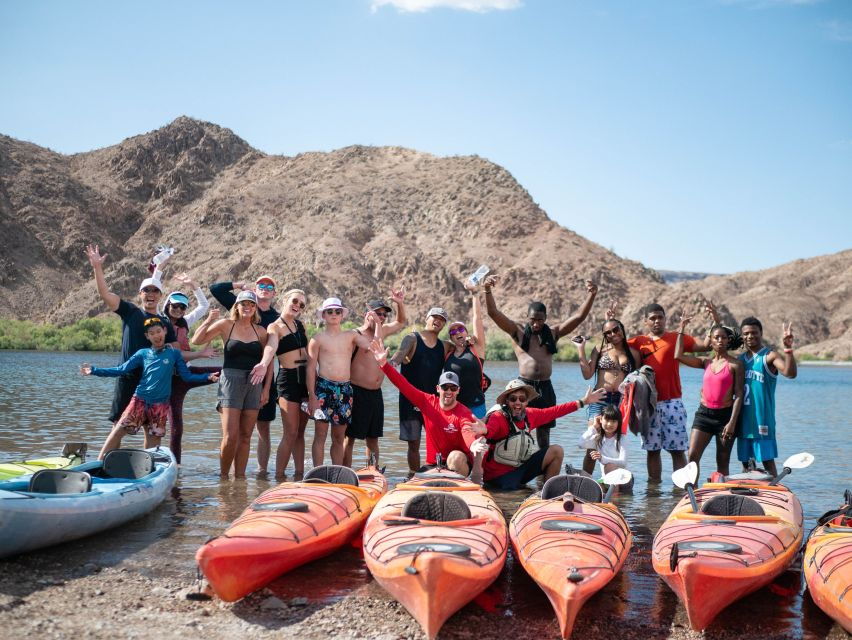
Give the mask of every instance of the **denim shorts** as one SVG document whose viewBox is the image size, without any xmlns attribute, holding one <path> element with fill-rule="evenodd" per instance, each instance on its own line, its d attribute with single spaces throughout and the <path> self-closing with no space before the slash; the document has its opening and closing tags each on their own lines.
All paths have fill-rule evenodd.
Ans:
<svg viewBox="0 0 852 640">
<path fill-rule="evenodd" d="M 607 392 L 604 398 L 601 402 L 597 402 L 587 405 L 587 417 L 591 419 L 602 413 L 605 407 L 611 404 L 618 407 L 622 398 L 622 394 L 617 391 L 613 392 Z"/>
</svg>

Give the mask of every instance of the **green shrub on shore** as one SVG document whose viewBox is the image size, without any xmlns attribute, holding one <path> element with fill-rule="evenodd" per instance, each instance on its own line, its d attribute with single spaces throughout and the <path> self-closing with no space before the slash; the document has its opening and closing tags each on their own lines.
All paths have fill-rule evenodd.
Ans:
<svg viewBox="0 0 852 640">
<path fill-rule="evenodd" d="M 82 319 L 70 325 L 62 327 L 13 319 L 0 319 L 0 349 L 55 351 L 119 351 L 121 347 L 121 321 L 115 315 Z M 486 361 L 515 361 L 511 339 L 504 334 L 492 331 L 488 336 L 486 348 Z M 570 341 L 562 341 L 553 360 L 561 362 L 578 362 L 577 350 Z M 404 335 L 423 327 L 411 327 L 398 334 L 389 337 L 384 341 L 392 354 L 398 348 Z M 306 323 L 306 332 L 310 338 L 322 329 L 311 323 Z M 344 322 L 343 329 L 352 329 L 361 325 L 352 322 Z M 221 340 L 217 339 L 211 344 L 221 350 Z M 446 340 L 448 336 L 445 330 L 440 337 Z"/>
<path fill-rule="evenodd" d="M 0 349 L 11 349 L 57 351 L 119 351 L 121 346 L 121 320 L 116 317 L 83 318 L 72 325 L 62 327 L 13 319 L 0 319 Z"/>
</svg>

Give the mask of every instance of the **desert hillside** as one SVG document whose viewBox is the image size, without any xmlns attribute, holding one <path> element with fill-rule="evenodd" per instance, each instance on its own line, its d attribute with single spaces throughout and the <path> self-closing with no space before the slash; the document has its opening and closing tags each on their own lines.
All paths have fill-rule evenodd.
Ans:
<svg viewBox="0 0 852 640">
<path fill-rule="evenodd" d="M 156 244 L 178 247 L 170 271 L 188 270 L 204 284 L 223 279 L 251 279 L 264 272 L 275 274 L 282 289 L 297 285 L 309 292 L 312 307 L 327 295 L 338 295 L 353 309 L 397 283 L 407 284 L 412 315 L 421 316 L 432 304 L 443 304 L 456 316 L 467 316 L 461 279 L 484 262 L 503 276 L 496 297 L 506 312 L 521 318 L 530 299 L 546 300 L 553 317 L 568 315 L 584 297 L 582 281 L 590 277 L 600 283 L 602 293 L 584 332 L 597 333 L 607 299 L 620 298 L 629 330 L 640 330 L 639 308 L 653 299 L 673 308 L 693 303 L 699 291 L 720 302 L 729 318 L 755 313 L 764 319 L 771 338 L 783 319 L 794 319 L 801 343 L 814 354 L 852 357 L 849 298 L 851 251 L 790 264 L 760 272 L 718 276 L 667 286 L 657 272 L 620 257 L 552 221 L 508 171 L 478 156 L 440 157 L 403 148 L 353 146 L 326 153 L 305 153 L 290 157 L 263 154 L 223 127 L 182 117 L 164 127 L 104 149 L 68 156 L 0 135 L 0 301 L 3 315 L 64 324 L 102 311 L 82 249 L 87 242 L 97 242 L 109 256 L 105 273 L 113 291 L 132 297 Z"/>
</svg>

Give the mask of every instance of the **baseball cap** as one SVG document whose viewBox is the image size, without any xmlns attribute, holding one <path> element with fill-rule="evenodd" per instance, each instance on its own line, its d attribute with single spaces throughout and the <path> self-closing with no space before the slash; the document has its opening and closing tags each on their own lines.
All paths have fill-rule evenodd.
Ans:
<svg viewBox="0 0 852 640">
<path fill-rule="evenodd" d="M 392 308 L 387 303 L 380 299 L 375 299 L 367 302 L 367 309 L 370 311 L 375 311 L 382 308 L 387 309 L 388 313 L 392 312 Z"/>
<path fill-rule="evenodd" d="M 187 296 L 183 293 L 179 291 L 170 293 L 167 300 L 167 303 L 182 304 L 189 307 L 189 300 Z"/>
<path fill-rule="evenodd" d="M 250 301 L 257 304 L 257 298 L 256 294 L 252 291 L 244 290 L 239 293 L 236 298 L 235 305 L 243 301 Z"/>
<path fill-rule="evenodd" d="M 139 287 L 139 291 L 142 291 L 145 287 L 152 286 L 156 287 L 162 294 L 163 290 L 163 287 L 161 282 L 157 279 L 150 277 L 143 280 Z"/>
<path fill-rule="evenodd" d="M 262 275 L 256 279 L 255 284 L 258 284 L 263 281 L 267 281 L 271 282 L 277 289 L 277 284 L 274 278 L 267 274 L 263 274 L 265 275 Z"/>
<path fill-rule="evenodd" d="M 443 308 L 439 307 L 432 307 L 426 315 L 427 320 L 431 316 L 437 316 L 442 317 L 446 322 L 448 319 L 448 313 Z"/>
<path fill-rule="evenodd" d="M 438 382 L 438 386 L 445 384 L 452 384 L 458 387 L 460 386 L 459 378 L 458 378 L 457 374 L 451 371 L 444 371 L 440 377 Z"/>
</svg>

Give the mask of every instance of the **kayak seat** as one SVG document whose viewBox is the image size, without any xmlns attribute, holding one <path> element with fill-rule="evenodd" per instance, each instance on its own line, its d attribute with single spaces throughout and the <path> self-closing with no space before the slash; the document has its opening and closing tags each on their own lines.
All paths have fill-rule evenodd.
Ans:
<svg viewBox="0 0 852 640">
<path fill-rule="evenodd" d="M 753 499 L 742 495 L 717 495 L 702 504 L 700 510 L 701 514 L 717 516 L 763 516 L 765 513 L 761 505 Z"/>
<path fill-rule="evenodd" d="M 470 519 L 472 515 L 466 502 L 460 498 L 450 493 L 438 492 L 427 492 L 415 495 L 406 502 L 401 512 L 401 516 L 421 520 L 446 522 Z"/>
<path fill-rule="evenodd" d="M 80 494 L 90 492 L 92 485 L 92 479 L 89 473 L 78 471 L 44 469 L 35 473 L 30 480 L 28 491 L 32 493 L 61 494 Z"/>
<path fill-rule="evenodd" d="M 348 485 L 359 486 L 359 482 L 357 474 L 351 468 L 340 465 L 321 465 L 310 470 L 304 477 L 304 482 L 317 482 L 335 484 L 344 484 Z"/>
<path fill-rule="evenodd" d="M 152 473 L 155 469 L 154 458 L 150 452 L 139 449 L 115 449 L 108 452 L 103 460 L 103 474 L 107 477 L 121 479 L 140 479 Z"/>
<path fill-rule="evenodd" d="M 62 457 L 71 458 L 77 456 L 84 460 L 87 452 L 87 443 L 65 443 L 62 450 L 61 455 Z"/>
<path fill-rule="evenodd" d="M 434 480 L 425 482 L 420 486 L 437 487 L 455 487 L 459 486 L 458 483 L 446 480 Z"/>
<path fill-rule="evenodd" d="M 545 500 L 561 497 L 564 493 L 570 493 L 576 498 L 585 502 L 591 502 L 598 503 L 603 501 L 603 493 L 599 484 L 592 478 L 580 475 L 559 475 L 553 477 L 546 481 L 542 489 L 541 498 Z"/>
</svg>

